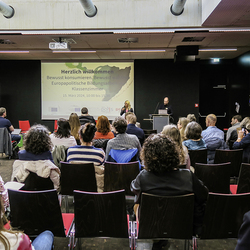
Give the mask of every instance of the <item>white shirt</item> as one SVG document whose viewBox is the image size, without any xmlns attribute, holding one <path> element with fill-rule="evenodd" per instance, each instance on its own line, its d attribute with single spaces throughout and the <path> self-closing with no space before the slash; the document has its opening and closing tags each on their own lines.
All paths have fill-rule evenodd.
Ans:
<svg viewBox="0 0 250 250">
<path fill-rule="evenodd" d="M 61 138 L 57 137 L 56 138 L 54 134 L 51 134 L 50 137 L 54 148 L 55 145 L 64 145 L 66 147 L 71 147 L 77 145 L 76 141 L 74 137 L 75 136 L 71 136 L 67 138 L 65 137 Z"/>
</svg>

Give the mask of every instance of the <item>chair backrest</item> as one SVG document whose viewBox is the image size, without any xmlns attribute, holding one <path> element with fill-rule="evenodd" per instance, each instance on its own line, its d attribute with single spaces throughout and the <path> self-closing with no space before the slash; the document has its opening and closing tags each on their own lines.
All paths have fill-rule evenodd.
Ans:
<svg viewBox="0 0 250 250">
<path fill-rule="evenodd" d="M 195 174 L 204 184 L 208 188 L 209 192 L 230 194 L 230 182 L 231 164 L 229 161 L 228 163 L 214 164 L 208 164 L 196 163 L 195 166 Z"/>
<path fill-rule="evenodd" d="M 130 187 L 131 181 L 134 180 L 139 173 L 139 164 L 137 160 L 137 162 L 123 163 L 121 163 L 105 162 L 104 179 L 104 192 L 114 191 L 118 190 L 125 189 L 125 194 L 128 195 L 133 195 L 135 194 L 131 192 Z"/>
<path fill-rule="evenodd" d="M 202 149 L 198 150 L 190 150 L 188 151 L 189 153 L 190 160 L 191 166 L 195 167 L 195 163 L 207 163 L 207 149 Z"/>
<path fill-rule="evenodd" d="M 54 189 L 54 186 L 52 180 L 51 181 L 50 177 L 46 178 L 41 177 L 36 174 L 37 173 L 30 172 L 27 178 L 25 179 L 24 183 L 25 185 L 21 188 L 22 190 L 31 191 L 38 191 Z"/>
<path fill-rule="evenodd" d="M 242 161 L 242 159 L 243 149 L 228 150 L 216 149 L 215 157 L 214 162 L 216 164 L 222 163 L 231 162 L 231 168 L 232 172 L 231 173 L 231 177 L 238 177 Z"/>
<path fill-rule="evenodd" d="M 128 238 L 128 225 L 126 212 L 125 193 L 124 189 L 119 191 L 104 193 L 93 193 L 77 191 L 74 191 L 74 201 L 75 223 L 75 235 L 77 238 L 84 237 L 109 237 Z"/>
<path fill-rule="evenodd" d="M 19 127 L 21 130 L 21 132 L 25 132 L 29 130 L 30 128 L 30 124 L 29 120 L 22 120 L 24 121 L 19 120 Z"/>
<path fill-rule="evenodd" d="M 250 164 L 244 163 L 242 163 L 238 181 L 237 194 L 242 193 L 249 193 L 250 191 Z"/>
<path fill-rule="evenodd" d="M 60 179 L 61 189 L 60 193 L 63 195 L 73 195 L 73 190 L 78 190 L 90 192 L 97 192 L 97 186 L 96 181 L 94 164 L 92 163 L 86 163 L 76 164 L 64 162 L 61 162 L 61 177 Z"/>
<path fill-rule="evenodd" d="M 133 148 L 131 149 L 124 150 L 112 149 L 110 150 L 107 161 L 110 162 L 125 163 L 129 162 L 133 162 L 139 160 L 138 157 L 138 150 L 137 148 Z"/>
<path fill-rule="evenodd" d="M 12 147 L 11 137 L 10 133 L 9 133 L 7 128 L 0 128 L 0 153 L 5 153 L 6 155 L 11 156 L 13 154 Z"/>
<path fill-rule="evenodd" d="M 157 134 L 157 130 L 153 130 L 143 129 L 145 137 L 146 139 L 149 135 L 153 134 Z"/>
<path fill-rule="evenodd" d="M 55 120 L 54 123 L 54 131 L 56 132 L 58 128 L 57 120 Z"/>
<path fill-rule="evenodd" d="M 8 190 L 9 198 L 10 202 L 11 216 L 11 223 L 12 227 L 19 228 L 17 229 L 22 230 L 28 235 L 33 236 L 37 235 L 46 230 L 50 230 L 55 236 L 60 237 L 65 237 L 64 225 L 63 224 L 62 216 L 59 204 L 57 192 L 56 190 L 34 191 Z"/>
<path fill-rule="evenodd" d="M 235 194 L 237 195 L 229 194 L 221 194 L 209 193 L 209 197 L 207 202 L 203 224 L 201 236 L 200 237 L 204 239 L 214 239 L 233 238 L 237 238 L 239 229 L 243 221 L 243 217 L 246 212 L 250 210 L 250 193 L 244 194 Z"/>
<path fill-rule="evenodd" d="M 191 239 L 193 234 L 193 222 L 194 200 L 194 194 L 190 194 L 177 196 L 160 196 L 149 194 L 142 193 L 140 208 L 139 229 L 138 238 L 141 239 L 166 238 L 187 239 Z"/>
</svg>

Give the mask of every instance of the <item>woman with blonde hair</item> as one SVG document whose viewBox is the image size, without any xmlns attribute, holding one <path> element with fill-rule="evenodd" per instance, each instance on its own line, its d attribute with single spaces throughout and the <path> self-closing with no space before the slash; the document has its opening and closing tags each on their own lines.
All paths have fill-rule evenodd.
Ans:
<svg viewBox="0 0 250 250">
<path fill-rule="evenodd" d="M 27 235 L 20 231 L 15 231 L 11 228 L 7 230 L 4 226 L 7 222 L 7 219 L 4 214 L 4 208 L 2 198 L 0 194 L 0 211 L 1 215 L 0 222 L 0 249 L 7 250 L 37 250 L 48 249 L 48 250 L 52 249 L 54 240 L 54 236 L 52 232 L 48 231 L 45 231 L 37 236 L 32 243 Z"/>
<path fill-rule="evenodd" d="M 71 135 L 74 136 L 75 139 L 77 143 L 77 145 L 80 145 L 81 144 L 79 135 L 79 131 L 81 126 L 79 118 L 77 114 L 75 113 L 71 113 L 70 117 L 69 118 L 69 122 L 71 130 Z"/>
<path fill-rule="evenodd" d="M 124 106 L 121 110 L 120 114 L 121 116 L 126 113 L 129 112 L 133 112 L 133 108 L 131 108 L 131 105 L 129 101 L 127 99 L 124 104 Z"/>
<path fill-rule="evenodd" d="M 111 132 L 110 125 L 109 121 L 107 117 L 103 115 L 102 115 L 98 117 L 97 123 L 96 128 L 97 126 L 97 131 L 95 133 L 94 139 L 110 139 L 114 138 L 114 134 Z"/>
<path fill-rule="evenodd" d="M 186 169 L 190 169 L 190 160 L 187 148 L 183 145 L 182 144 L 180 132 L 177 127 L 176 125 L 166 125 L 165 127 L 164 125 L 163 131 L 160 133 L 164 134 L 174 142 L 175 142 L 176 145 L 179 151 L 180 165 L 186 165 Z"/>
<path fill-rule="evenodd" d="M 184 136 L 185 130 L 185 129 L 187 125 L 189 122 L 189 120 L 185 117 L 180 117 L 178 121 L 177 126 L 180 132 L 181 136 L 182 143 L 185 139 L 185 134 Z"/>
</svg>

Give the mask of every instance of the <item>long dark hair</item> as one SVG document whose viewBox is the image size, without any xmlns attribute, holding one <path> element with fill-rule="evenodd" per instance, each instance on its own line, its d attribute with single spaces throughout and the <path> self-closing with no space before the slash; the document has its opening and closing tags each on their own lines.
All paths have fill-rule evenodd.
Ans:
<svg viewBox="0 0 250 250">
<path fill-rule="evenodd" d="M 59 118 L 57 124 L 58 124 L 58 128 L 56 132 L 54 133 L 56 137 L 61 138 L 69 138 L 70 136 L 70 126 L 69 122 L 65 119 L 63 118 Z"/>
</svg>

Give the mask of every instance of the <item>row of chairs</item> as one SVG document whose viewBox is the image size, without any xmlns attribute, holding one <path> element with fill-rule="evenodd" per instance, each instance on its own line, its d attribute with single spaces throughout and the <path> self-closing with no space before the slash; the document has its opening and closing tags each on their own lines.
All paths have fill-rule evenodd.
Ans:
<svg viewBox="0 0 250 250">
<path fill-rule="evenodd" d="M 125 191 L 122 190 L 104 193 L 74 191 L 74 214 L 61 214 L 56 190 L 36 191 L 23 191 L 9 190 L 9 195 L 11 210 L 11 225 L 23 231 L 30 236 L 33 237 L 45 230 L 51 230 L 55 236 L 60 237 L 70 236 L 69 243 L 69 249 L 73 249 L 76 245 L 78 238 L 78 246 L 81 247 L 81 238 L 90 237 L 105 237 L 128 238 L 129 239 L 131 249 L 136 249 L 137 239 L 185 239 L 185 249 L 189 249 L 190 240 L 192 240 L 193 249 L 197 249 L 197 241 L 193 234 L 193 226 L 194 196 L 193 194 L 178 196 L 159 196 L 143 193 L 140 208 L 140 216 L 139 221 L 135 222 L 129 221 L 126 213 L 125 198 Z M 209 193 L 209 197 L 206 208 L 202 232 L 199 239 L 216 239 L 237 238 L 239 229 L 242 223 L 244 214 L 250 210 L 250 193 L 233 195 Z"/>
<path fill-rule="evenodd" d="M 217 164 L 231 162 L 231 171 L 230 176 L 235 178 L 239 176 L 240 168 L 241 167 L 242 159 L 243 149 L 228 150 L 216 149 L 214 164 Z M 194 168 L 196 163 L 207 163 L 207 149 L 202 149 L 198 150 L 189 150 L 189 153 L 191 164 Z"/>
</svg>

